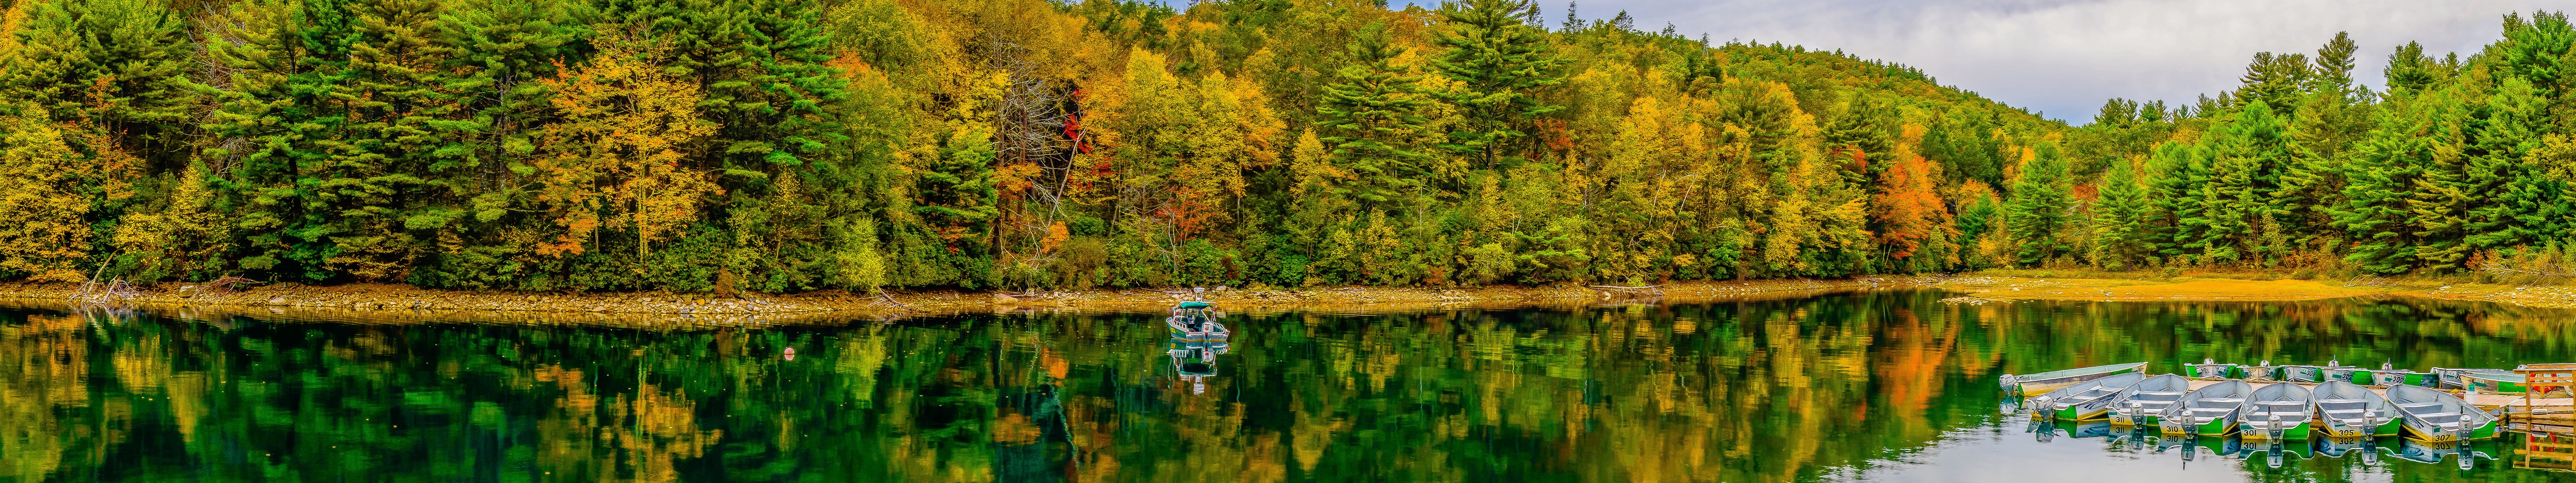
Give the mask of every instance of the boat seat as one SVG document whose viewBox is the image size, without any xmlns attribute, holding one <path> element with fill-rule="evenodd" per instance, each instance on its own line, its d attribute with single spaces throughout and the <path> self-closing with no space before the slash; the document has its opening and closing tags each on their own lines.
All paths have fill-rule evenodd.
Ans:
<svg viewBox="0 0 2576 483">
<path fill-rule="evenodd" d="M 2256 404 L 2265 405 L 2306 405 L 2308 402 L 2293 400 L 2266 400 L 2256 402 Z"/>
<path fill-rule="evenodd" d="M 2133 394 L 2135 395 L 2142 396 L 2179 396 L 2185 393 L 2184 392 L 2176 391 L 2139 391 Z"/>
<path fill-rule="evenodd" d="M 2431 420 L 2442 418 L 2455 418 L 2460 416 L 2463 414 L 2456 412 L 2443 412 L 2441 413 L 2431 413 L 2415 415 L 2413 416 L 2420 419 Z"/>
<path fill-rule="evenodd" d="M 2397 407 L 2404 408 L 2416 408 L 2438 406 L 2443 403 L 2437 402 L 2424 402 L 2422 403 L 2402 403 L 2397 405 Z"/>
<path fill-rule="evenodd" d="M 2358 399 L 2321 399 L 2316 401 L 2317 403 L 2324 404 L 2336 404 L 2359 403 L 2365 402 L 2364 400 Z"/>
<path fill-rule="evenodd" d="M 2323 411 L 2330 415 L 2351 414 L 2358 414 L 2363 413 L 2367 410 L 2363 408 L 2353 408 L 2349 409 L 2330 409 Z"/>
<path fill-rule="evenodd" d="M 2240 403 L 2245 400 L 2242 398 L 2205 398 L 2201 401 L 2213 403 Z"/>
</svg>

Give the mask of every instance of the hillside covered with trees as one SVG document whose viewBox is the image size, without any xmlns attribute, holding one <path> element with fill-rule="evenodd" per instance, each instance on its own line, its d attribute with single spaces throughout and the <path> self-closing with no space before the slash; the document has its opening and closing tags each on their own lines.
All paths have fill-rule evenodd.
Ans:
<svg viewBox="0 0 2576 483">
<path fill-rule="evenodd" d="M 0 21 L 0 185 L 0 276 L 41 281 L 199 281 L 227 275 L 310 283 L 380 282 L 472 290 L 762 292 L 913 287 L 1024 288 L 1611 283 L 1934 272 L 2012 266 L 2139 268 L 2232 267 L 2371 274 L 2450 273 L 2492 266 L 2551 272 L 2559 242 L 2575 236 L 2576 99 L 2574 31 L 2561 13 L 2504 17 L 2506 37 L 2474 55 L 2436 58 L 2411 45 L 2390 55 L 2386 92 L 2368 91 L 2349 74 L 2363 55 L 2341 36 L 2312 53 L 2256 54 L 2240 87 L 2185 107 L 2114 100 L 2080 129 L 1951 88 L 1910 67 L 1795 46 L 1689 38 L 1674 27 L 1641 31 L 1623 12 L 1601 21 L 1516 0 L 1465 0 L 1393 11 L 1368 0 L 1219 0 L 1176 10 L 1153 2 L 1005 0 L 17 0 Z"/>
</svg>

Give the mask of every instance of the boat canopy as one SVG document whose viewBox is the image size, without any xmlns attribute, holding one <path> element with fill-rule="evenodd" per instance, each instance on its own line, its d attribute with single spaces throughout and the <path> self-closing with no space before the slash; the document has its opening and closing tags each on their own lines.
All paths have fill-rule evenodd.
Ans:
<svg viewBox="0 0 2576 483">
<path fill-rule="evenodd" d="M 1212 305 L 1206 302 L 1192 301 L 1180 303 L 1177 308 L 1180 309 L 1205 309 L 1212 308 Z"/>
</svg>

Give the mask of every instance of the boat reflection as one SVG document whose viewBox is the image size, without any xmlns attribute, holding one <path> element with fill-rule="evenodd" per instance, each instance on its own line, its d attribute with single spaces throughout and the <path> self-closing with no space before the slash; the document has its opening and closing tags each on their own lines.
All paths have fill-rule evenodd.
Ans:
<svg viewBox="0 0 2576 483">
<path fill-rule="evenodd" d="M 2383 447 L 2391 456 L 2401 459 L 2430 464 L 2438 464 L 2443 462 L 2445 458 L 2451 458 L 2462 469 L 2473 468 L 2476 459 L 2493 459 L 2492 455 L 2486 452 L 2477 450 L 2479 443 L 2475 441 L 2464 443 L 2455 441 L 2431 442 L 2408 438 L 2398 438 L 2398 443 L 2392 447 Z"/>
<path fill-rule="evenodd" d="M 1172 366 L 1182 380 L 1190 384 L 1192 394 L 1202 394 L 1205 390 L 1205 379 L 1217 373 L 1217 356 L 1223 354 L 1229 350 L 1228 340 L 1221 336 L 1213 339 L 1189 340 L 1180 337 L 1168 338 L 1166 353 L 1171 360 Z"/>
</svg>

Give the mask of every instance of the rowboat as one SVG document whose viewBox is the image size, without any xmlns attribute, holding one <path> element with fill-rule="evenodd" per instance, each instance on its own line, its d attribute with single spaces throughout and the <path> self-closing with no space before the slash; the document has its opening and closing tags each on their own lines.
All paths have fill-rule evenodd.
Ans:
<svg viewBox="0 0 2576 483">
<path fill-rule="evenodd" d="M 2326 365 L 2282 365 L 2284 375 L 2280 380 L 2295 382 L 2320 383 L 2328 380 L 2327 369 L 2338 368 L 2352 368 L 2348 366 L 2341 366 L 2338 361 L 2331 361 Z"/>
<path fill-rule="evenodd" d="M 2446 389 L 2463 389 L 2467 387 L 2466 375 L 2473 373 L 2489 373 L 2514 374 L 2511 370 L 2498 369 L 2456 368 L 2444 368 L 2437 367 L 2430 369 L 2438 381 L 2437 388 Z"/>
<path fill-rule="evenodd" d="M 2159 429 L 2165 434 L 2195 434 L 2211 436 L 2223 436 L 2235 430 L 2240 407 L 2254 392 L 2253 385 L 2241 380 L 2226 380 L 2187 393 L 2175 403 L 2175 409 L 2159 421 Z"/>
<path fill-rule="evenodd" d="M 2144 372 L 2125 372 L 2067 386 L 2033 398 L 2030 405 L 2035 410 L 2048 412 L 2054 419 L 2071 423 L 2100 417 L 2109 411 L 2117 401 L 2116 395 L 2145 378 Z"/>
<path fill-rule="evenodd" d="M 2388 388 L 2388 398 L 2404 416 L 2401 421 L 2409 437 L 2436 442 L 2486 438 L 2495 436 L 2496 425 L 2494 417 L 2451 394 L 2428 388 L 2401 385 Z"/>
<path fill-rule="evenodd" d="M 2234 379 L 2239 374 L 2237 370 L 2238 365 L 2231 363 L 2217 363 L 2212 359 L 2206 359 L 2200 364 L 2183 364 L 2186 368 L 2184 373 L 2192 377 L 2226 379 Z"/>
<path fill-rule="evenodd" d="M 2371 378 L 2370 382 L 2353 381 L 2357 384 L 2382 386 L 2403 385 L 2413 385 L 2427 387 L 2432 387 L 2437 384 L 2435 374 L 2394 368 L 2391 364 L 2384 363 L 2379 370 L 2369 371 Z"/>
<path fill-rule="evenodd" d="M 2326 375 L 2321 382 L 2330 381 L 2343 381 L 2366 385 L 2375 385 L 2375 378 L 2370 371 L 2355 367 L 2332 367 L 2324 369 Z"/>
<path fill-rule="evenodd" d="M 2124 390 L 2113 398 L 2119 401 L 2109 417 L 2114 424 L 2134 426 L 2156 425 L 2162 416 L 2189 390 L 2189 379 L 2173 374 L 2165 374 L 2144 379 Z"/>
<path fill-rule="evenodd" d="M 2341 438 L 2396 435 L 2401 430 L 2400 413 L 2384 396 L 2355 384 L 2339 381 L 2330 381 L 2314 387 L 2315 405 L 2318 417 L 2316 428 L 2322 429 L 2329 436 Z"/>
<path fill-rule="evenodd" d="M 2002 387 L 2008 394 L 2020 394 L 2045 393 L 2076 384 L 2118 374 L 2143 370 L 2147 362 L 2135 362 L 2070 369 L 2018 376 L 2006 373 L 1999 378 Z"/>
<path fill-rule="evenodd" d="M 2251 399 L 2240 405 L 2239 423 L 2244 439 L 2305 440 L 2310 435 L 2313 399 L 2310 389 L 2295 383 L 2277 382 L 2256 389 Z"/>
<path fill-rule="evenodd" d="M 1230 337 L 1230 330 L 1216 320 L 1223 315 L 1215 311 L 1211 304 L 1203 301 L 1187 301 L 1178 303 L 1171 311 L 1171 316 L 1166 320 L 1171 332 L 1171 338 L 1184 341 L 1203 341 L 1222 340 Z"/>
<path fill-rule="evenodd" d="M 2280 381 L 2282 376 L 2282 368 L 2278 366 L 2272 366 L 2268 360 L 2263 360 L 2258 365 L 2244 366 L 2237 366 L 2237 374 L 2234 378 L 2257 382 L 2268 381 Z"/>
<path fill-rule="evenodd" d="M 2526 377 L 2517 373 L 2505 372 L 2471 372 L 2463 375 L 2466 390 L 2478 392 L 2504 393 L 2502 392 L 2519 393 L 2526 392 Z"/>
</svg>

